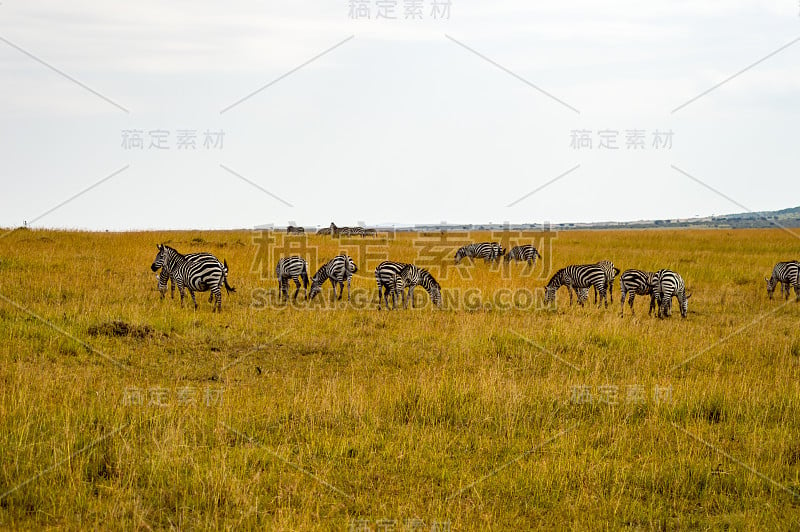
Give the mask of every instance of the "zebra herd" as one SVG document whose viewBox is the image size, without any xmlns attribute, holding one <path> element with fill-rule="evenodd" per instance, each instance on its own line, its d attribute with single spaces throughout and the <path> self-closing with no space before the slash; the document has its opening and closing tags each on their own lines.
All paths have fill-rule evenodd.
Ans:
<svg viewBox="0 0 800 532">
<path fill-rule="evenodd" d="M 338 227 L 331 221 L 330 227 L 319 229 L 316 234 L 319 235 L 329 235 L 333 237 L 346 236 L 359 236 L 363 237 L 368 236 L 377 237 L 377 230 L 373 228 L 366 228 L 358 226 L 352 227 Z"/>
<path fill-rule="evenodd" d="M 635 296 L 650 296 L 649 316 L 656 310 L 658 319 L 671 316 L 672 299 L 677 298 L 681 316 L 686 319 L 690 294 L 681 275 L 669 269 L 662 269 L 654 272 L 630 268 L 621 273 L 609 259 L 597 263 L 570 265 L 556 271 L 545 285 L 545 304 L 553 302 L 559 287 L 566 286 L 572 305 L 574 291 L 578 304 L 583 306 L 588 299 L 590 288 L 595 290 L 595 303 L 601 302 L 607 307 L 609 298 L 613 304 L 613 281 L 619 276 L 621 299 L 620 316 L 624 316 L 626 298 L 633 315 Z M 158 252 L 151 266 L 152 272 L 158 272 L 158 289 L 163 300 L 169 283 L 173 299 L 175 286 L 179 289 L 182 308 L 184 304 L 185 290 L 189 291 L 196 310 L 195 292 L 210 291 L 209 301 L 214 311 L 221 311 L 221 290 L 223 285 L 228 293 L 236 291 L 228 282 L 228 264 L 208 252 L 184 254 L 165 244 L 157 244 Z M 321 266 L 309 280 L 307 260 L 295 255 L 282 258 L 277 262 L 275 270 L 280 296 L 288 301 L 289 281 L 293 281 L 296 288 L 292 298 L 296 300 L 302 283 L 307 300 L 312 300 L 320 293 L 325 282 L 330 280 L 335 298 L 339 287 L 338 300 L 342 299 L 346 282 L 350 301 L 351 278 L 359 270 L 352 258 L 343 252 Z M 414 307 L 413 289 L 419 285 L 428 293 L 432 303 L 440 308 L 442 304 L 441 286 L 429 271 L 413 264 L 387 260 L 380 263 L 374 272 L 378 290 L 378 310 L 384 304 L 388 310 L 390 295 L 393 309 L 397 307 L 399 297 L 404 309 L 409 298 Z M 459 264 L 464 258 L 483 258 L 485 262 L 497 262 L 502 256 L 506 262 L 514 260 L 534 265 L 541 255 L 533 245 L 518 245 L 507 251 L 499 242 L 484 242 L 464 245 L 455 252 L 455 264 Z M 788 300 L 792 287 L 800 303 L 800 261 L 786 261 L 775 264 L 771 277 L 765 277 L 768 295 L 772 300 L 777 284 L 781 285 L 782 296 Z M 338 228 L 332 223 L 328 230 L 333 234 L 343 234 L 342 230 L 354 228 Z"/>
</svg>

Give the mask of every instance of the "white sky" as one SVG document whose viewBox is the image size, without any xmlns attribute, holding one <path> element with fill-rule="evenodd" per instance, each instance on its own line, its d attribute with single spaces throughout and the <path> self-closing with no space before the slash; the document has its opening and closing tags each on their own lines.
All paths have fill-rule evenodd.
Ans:
<svg viewBox="0 0 800 532">
<path fill-rule="evenodd" d="M 797 136 L 800 113 L 800 41 L 763 59 L 800 36 L 800 5 L 795 1 L 546 2 L 451 0 L 449 20 L 433 20 L 430 0 L 422 0 L 423 20 L 404 20 L 404 0 L 396 0 L 396 20 L 375 19 L 377 0 L 369 0 L 371 20 L 351 20 L 347 1 L 269 2 L 139 2 L 3 0 L 0 6 L 0 174 L 6 193 L 0 196 L 0 226 L 14 226 L 35 220 L 30 226 L 104 229 L 189 228 L 242 228 L 295 221 L 301 225 L 409 223 L 568 222 L 671 218 L 738 212 L 744 209 L 673 169 L 673 165 L 754 211 L 800 205 Z M 221 114 L 222 110 L 351 36 L 348 41 Z M 123 148 L 123 130 L 143 130 L 144 150 Z M 197 130 L 196 150 L 177 150 L 177 136 L 182 129 Z M 616 151 L 598 149 L 598 130 L 618 130 Z M 646 149 L 626 150 L 626 129 L 644 130 Z M 572 130 L 591 130 L 592 150 L 571 147 Z M 149 148 L 149 130 L 168 130 L 168 150 Z M 673 130 L 672 149 L 653 149 L 654 131 Z M 222 148 L 203 148 L 205 130 L 225 131 Z M 679 110 L 672 110 L 763 58 L 760 63 Z M 46 215 L 40 215 L 124 167 L 121 172 Z M 113 104 L 28 56 L 21 49 L 110 100 Z M 517 200 L 579 164 L 579 168 L 522 200 Z M 503 71 L 465 46 L 514 73 Z M 224 169 L 223 165 L 259 187 L 255 187 Z"/>
</svg>

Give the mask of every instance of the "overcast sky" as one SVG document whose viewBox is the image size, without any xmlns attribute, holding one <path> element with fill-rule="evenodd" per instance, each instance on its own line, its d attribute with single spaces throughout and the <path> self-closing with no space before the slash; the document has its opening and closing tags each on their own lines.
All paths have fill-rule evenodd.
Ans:
<svg viewBox="0 0 800 532">
<path fill-rule="evenodd" d="M 800 8 L 797 1 L 536 2 L 486 1 L 403 0 L 259 2 L 139 2 L 3 0 L 0 6 L 0 175 L 6 192 L 0 198 L 0 225 L 97 229 L 242 228 L 293 221 L 305 226 L 397 223 L 574 222 L 672 218 L 782 208 L 800 204 L 798 129 L 800 108 Z"/>
</svg>

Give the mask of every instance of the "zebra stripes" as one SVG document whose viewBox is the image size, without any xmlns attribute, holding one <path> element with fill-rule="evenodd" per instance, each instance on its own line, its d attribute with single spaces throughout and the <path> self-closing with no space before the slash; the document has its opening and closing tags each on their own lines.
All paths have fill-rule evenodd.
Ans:
<svg viewBox="0 0 800 532">
<path fill-rule="evenodd" d="M 383 295 L 386 308 L 390 308 L 388 298 L 391 293 L 392 299 L 392 308 L 396 308 L 396 300 L 398 295 L 402 294 L 405 307 L 405 294 L 403 291 L 402 281 L 398 274 L 409 264 L 393 261 L 382 261 L 375 270 L 375 276 L 378 289 L 378 310 L 381 310 L 381 300 Z"/>
<path fill-rule="evenodd" d="M 289 234 L 305 234 L 305 230 L 303 227 L 299 226 L 293 226 L 289 225 L 286 229 L 286 233 Z"/>
<path fill-rule="evenodd" d="M 655 273 L 636 269 L 628 269 L 620 275 L 621 308 L 621 316 L 624 316 L 624 309 L 626 296 L 628 296 L 631 313 L 634 314 L 634 300 L 636 295 L 651 295 L 649 313 L 650 316 L 656 305 L 653 290 L 654 285 Z"/>
<path fill-rule="evenodd" d="M 329 227 L 319 229 L 316 233 L 318 235 L 331 235 L 331 228 Z"/>
<path fill-rule="evenodd" d="M 167 287 L 169 281 L 171 298 L 174 299 L 175 281 L 173 277 L 167 269 L 161 268 L 158 278 L 158 289 L 161 295 L 161 298 L 164 299 Z M 210 257 L 215 259 L 219 262 L 211 253 L 205 252 L 201 252 L 199 253 L 192 253 L 184 255 L 184 259 L 191 261 L 203 257 Z M 213 302 L 214 293 L 210 293 L 209 298 L 209 302 Z"/>
<path fill-rule="evenodd" d="M 800 264 L 796 261 L 787 261 L 785 262 L 779 262 L 774 266 L 772 274 L 770 278 L 765 277 L 769 299 L 773 299 L 774 291 L 778 283 L 781 284 L 781 293 L 787 301 L 791 292 L 791 287 L 794 287 L 796 295 L 796 300 L 800 302 Z"/>
<path fill-rule="evenodd" d="M 428 293 L 431 299 L 432 303 L 438 307 L 441 307 L 442 298 L 440 285 L 430 273 L 429 271 L 412 264 L 407 264 L 400 272 L 398 276 L 401 283 L 400 286 L 401 293 L 404 287 L 408 287 L 408 296 L 411 301 L 412 307 L 414 306 L 413 293 L 414 288 L 418 285 L 423 287 Z M 404 309 L 406 305 L 404 298 Z"/>
<path fill-rule="evenodd" d="M 512 248 L 504 257 L 505 262 L 509 262 L 512 260 L 524 262 L 528 262 L 529 265 L 534 266 L 537 258 L 541 258 L 541 255 L 535 247 L 531 245 L 520 245 Z"/>
<path fill-rule="evenodd" d="M 296 300 L 301 285 L 299 279 L 302 278 L 304 290 L 306 294 L 306 298 L 308 298 L 308 288 L 309 280 L 307 270 L 307 264 L 305 260 L 298 256 L 283 257 L 278 261 L 275 271 L 281 296 L 288 300 L 288 289 L 289 279 L 293 280 L 296 286 L 296 290 L 293 296 L 293 300 Z"/>
<path fill-rule="evenodd" d="M 193 260 L 188 260 L 175 249 L 159 243 L 157 256 L 151 266 L 151 271 L 156 272 L 161 267 L 171 276 L 178 286 L 181 297 L 181 306 L 184 307 L 184 289 L 188 289 L 193 301 L 196 310 L 197 304 L 194 291 L 202 292 L 210 290 L 216 300 L 216 304 L 212 307 L 214 311 L 221 311 L 221 286 L 225 286 L 227 292 L 235 292 L 234 288 L 230 287 L 227 282 L 228 269 L 226 260 L 221 264 L 215 257 L 211 256 L 198 257 Z"/>
<path fill-rule="evenodd" d="M 332 221 L 329 228 L 330 233 L 333 237 L 348 236 L 361 236 L 362 238 L 366 236 L 377 236 L 377 230 L 370 228 L 368 229 L 360 226 L 350 227 L 338 227 Z"/>
<path fill-rule="evenodd" d="M 333 296 L 335 299 L 336 293 L 336 284 L 338 283 L 340 287 L 340 291 L 338 299 L 341 300 L 343 294 L 344 282 L 347 281 L 348 293 L 348 301 L 350 301 L 350 284 L 352 275 L 358 271 L 358 268 L 350 257 L 343 253 L 329 261 L 324 265 L 314 274 L 308 299 L 311 300 L 322 291 L 322 285 L 326 280 L 330 279 L 333 289 Z"/>
<path fill-rule="evenodd" d="M 602 260 L 595 264 L 605 271 L 606 277 L 606 288 L 607 288 L 611 303 L 613 303 L 613 280 L 620 274 L 620 270 L 614 266 L 613 262 L 609 260 Z M 597 291 L 595 288 L 595 303 L 597 303 Z"/>
<path fill-rule="evenodd" d="M 653 283 L 653 294 L 655 302 L 658 306 L 658 318 L 671 316 L 672 297 L 677 297 L 680 307 L 681 317 L 685 319 L 688 311 L 688 299 L 692 296 L 686 294 L 684 280 L 679 274 L 671 270 L 666 269 L 662 269 L 655 273 Z"/>
<path fill-rule="evenodd" d="M 586 294 L 588 298 L 588 289 L 585 293 L 578 290 L 588 288 L 593 286 L 600 294 L 600 298 L 605 302 L 605 307 L 609 306 L 606 297 L 606 274 L 603 269 L 595 264 L 587 264 L 585 265 L 571 265 L 557 271 L 548 282 L 545 289 L 545 304 L 555 300 L 556 291 L 562 286 L 567 286 L 570 299 L 570 306 L 572 303 L 572 291 L 573 289 L 578 297 L 578 303 L 583 307 L 582 295 Z"/>
<path fill-rule="evenodd" d="M 459 264 L 463 258 L 483 258 L 485 262 L 496 261 L 505 254 L 505 249 L 497 242 L 486 242 L 482 243 L 476 243 L 465 245 L 458 249 L 455 255 L 455 264 Z"/>
</svg>

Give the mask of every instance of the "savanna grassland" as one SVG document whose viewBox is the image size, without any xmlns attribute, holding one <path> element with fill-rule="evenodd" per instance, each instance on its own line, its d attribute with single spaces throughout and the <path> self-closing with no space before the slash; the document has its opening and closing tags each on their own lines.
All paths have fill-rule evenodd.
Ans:
<svg viewBox="0 0 800 532">
<path fill-rule="evenodd" d="M 208 232 L 95 233 L 18 230 L 0 239 L 0 528 L 195 529 L 204 528 L 313 529 L 451 529 L 800 529 L 800 303 L 767 298 L 764 279 L 776 261 L 800 257 L 798 239 L 780 230 L 559 232 L 533 271 L 518 263 L 505 270 L 479 262 L 433 270 L 445 292 L 445 308 L 432 308 L 423 289 L 416 289 L 417 309 L 377 311 L 373 271 L 361 260 L 353 284 L 354 302 L 330 304 L 330 283 L 313 304 L 275 305 L 274 261 L 248 231 Z M 648 318 L 646 298 L 636 298 L 636 316 L 620 318 L 618 282 L 610 308 L 569 306 L 566 289 L 560 289 L 555 311 L 513 302 L 514 295 L 542 287 L 553 268 L 611 258 L 619 268 L 674 269 L 685 278 L 691 296 L 687 320 L 675 308 L 671 319 Z M 151 266 L 158 242 L 167 242 L 183 252 L 209 251 L 228 262 L 235 294 L 223 294 L 222 313 L 212 313 L 206 293 L 198 295 L 199 310 L 159 296 Z M 418 235 L 401 234 L 382 250 L 393 260 L 416 261 Z M 317 252 L 310 272 L 339 251 L 340 241 L 311 235 L 307 244 Z"/>
</svg>

